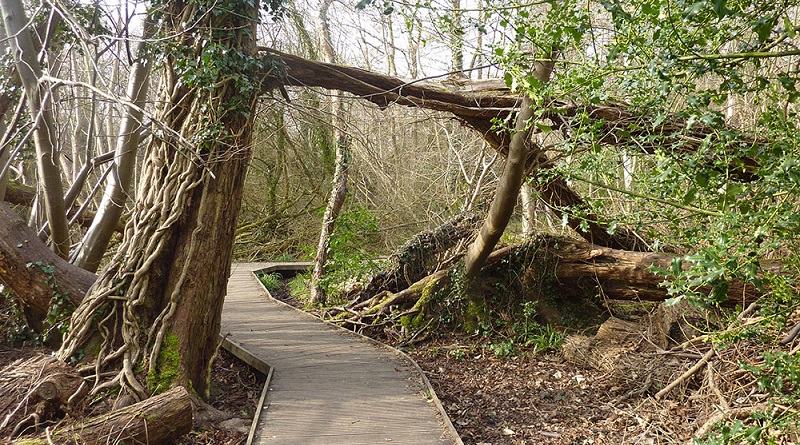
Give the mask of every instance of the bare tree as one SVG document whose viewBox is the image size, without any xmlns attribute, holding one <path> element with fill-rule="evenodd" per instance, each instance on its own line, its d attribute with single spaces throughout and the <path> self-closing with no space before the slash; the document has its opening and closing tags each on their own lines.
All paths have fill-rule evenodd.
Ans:
<svg viewBox="0 0 800 445">
<path fill-rule="evenodd" d="M 33 138 L 35 143 L 37 166 L 46 216 L 49 223 L 53 250 L 65 259 L 69 252 L 69 237 L 63 188 L 58 160 L 59 152 L 57 145 L 56 129 L 53 117 L 51 95 L 44 84 L 40 84 L 42 73 L 25 12 L 21 0 L 1 0 L 0 4 L 7 34 L 11 36 L 10 43 L 14 54 L 16 68 L 23 86 L 31 119 L 34 123 Z"/>
<path fill-rule="evenodd" d="M 134 106 L 127 106 L 127 113 L 123 118 L 119 129 L 114 158 L 114 166 L 95 218 L 76 251 L 73 263 L 92 272 L 96 271 L 123 212 L 128 196 L 132 195 L 133 175 L 136 163 L 136 153 L 140 140 L 144 107 L 149 87 L 150 68 L 152 64 L 145 47 L 154 30 L 154 25 L 151 20 L 147 19 L 144 26 L 144 34 L 137 50 L 138 58 L 133 65 L 130 73 L 126 101 Z"/>
</svg>

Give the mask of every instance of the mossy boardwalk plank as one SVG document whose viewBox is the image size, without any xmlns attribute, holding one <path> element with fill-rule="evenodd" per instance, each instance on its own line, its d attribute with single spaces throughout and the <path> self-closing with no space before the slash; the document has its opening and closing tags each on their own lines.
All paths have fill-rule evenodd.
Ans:
<svg viewBox="0 0 800 445">
<path fill-rule="evenodd" d="M 353 445 L 366 444 L 453 445 L 461 442 L 445 424 L 414 365 L 391 349 L 380 346 L 273 300 L 262 288 L 252 272 L 267 267 L 270 263 L 234 263 L 223 311 L 221 334 L 274 368 L 271 385 L 260 417 L 254 444 Z"/>
</svg>

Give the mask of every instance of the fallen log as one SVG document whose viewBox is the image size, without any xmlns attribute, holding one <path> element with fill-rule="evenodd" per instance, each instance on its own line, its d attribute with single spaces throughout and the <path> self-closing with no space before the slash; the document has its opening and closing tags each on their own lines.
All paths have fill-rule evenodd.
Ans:
<svg viewBox="0 0 800 445">
<path fill-rule="evenodd" d="M 34 202 L 36 195 L 35 190 L 30 186 L 19 183 L 15 181 L 9 181 L 8 187 L 4 201 L 10 204 L 30 207 Z M 80 213 L 75 222 L 85 228 L 89 228 L 96 215 L 95 212 L 86 210 Z M 115 227 L 115 232 L 119 233 L 123 233 L 126 221 L 122 218 Z M 68 213 L 68 219 L 72 219 L 79 209 L 79 206 L 74 205 Z"/>
<path fill-rule="evenodd" d="M 125 443 L 155 445 L 171 444 L 179 437 L 191 431 L 192 425 L 192 401 L 189 393 L 184 387 L 177 387 L 168 391 L 127 407 L 59 428 L 33 438 L 29 437 L 18 439 L 14 444 L 25 445 L 56 443 L 66 445 L 97 445 L 113 443 Z"/>
<path fill-rule="evenodd" d="M 510 132 L 497 132 L 495 121 L 504 121 L 519 109 L 520 94 L 508 88 L 501 79 L 458 82 L 437 82 L 401 79 L 353 67 L 312 61 L 269 48 L 259 48 L 269 57 L 280 58 L 285 67 L 265 74 L 263 86 L 264 92 L 283 85 L 332 89 L 345 91 L 384 108 L 394 104 L 450 113 L 477 131 L 494 150 L 507 158 Z M 711 165 L 723 158 L 730 162 L 727 168 L 733 180 L 750 181 L 758 179 L 759 162 L 747 155 L 751 148 L 764 144 L 763 138 L 740 132 L 733 140 L 722 139 L 738 133 L 734 127 L 725 132 L 699 123 L 689 126 L 683 117 L 671 116 L 660 122 L 645 113 L 636 112 L 625 103 L 586 104 L 554 99 L 550 101 L 542 117 L 551 121 L 556 129 L 571 130 L 573 126 L 583 125 L 580 117 L 588 117 L 600 125 L 599 142 L 650 154 L 662 149 L 685 153 L 693 153 L 710 138 L 725 146 L 724 152 L 709 154 L 708 161 Z M 546 181 L 532 181 L 534 186 L 559 218 L 566 213 L 568 225 L 589 242 L 617 249 L 642 251 L 649 250 L 648 244 L 632 231 L 621 228 L 611 235 L 585 202 L 559 174 Z M 554 165 L 547 153 L 533 151 L 526 162 L 528 166 L 538 165 L 544 170 Z M 574 218 L 567 209 L 583 211 L 583 218 Z M 588 221 L 588 231 L 581 230 Z"/>
<path fill-rule="evenodd" d="M 47 317 L 55 298 L 59 304 L 68 304 L 77 305 L 96 279 L 95 275 L 69 263 L 59 257 L 37 237 L 35 232 L 17 215 L 4 204 L 0 202 L 0 284 L 13 293 L 20 305 L 25 322 L 36 331 L 41 332 L 45 327 L 43 322 Z"/>
<path fill-rule="evenodd" d="M 496 119 L 504 120 L 518 109 L 521 95 L 510 90 L 499 79 L 462 85 L 438 83 L 426 81 L 409 81 L 352 67 L 312 61 L 267 48 L 261 48 L 270 57 L 279 57 L 286 66 L 282 73 L 272 72 L 265 76 L 262 87 L 266 91 L 284 85 L 322 88 L 345 91 L 385 108 L 393 104 L 422 108 L 451 113 L 463 122 L 477 131 L 492 148 L 503 156 L 507 158 L 510 139 L 508 131 L 496 131 Z M 646 244 L 633 233 L 622 228 L 611 234 L 596 216 L 592 214 L 585 202 L 567 183 L 560 175 L 548 181 L 533 181 L 534 186 L 560 219 L 567 208 L 579 209 L 584 213 L 581 219 L 568 216 L 568 225 L 589 242 L 625 250 L 648 250 Z M 528 155 L 526 172 L 531 175 L 534 164 L 546 168 L 553 165 L 544 151 L 535 150 L 535 156 Z M 589 231 L 580 230 L 584 222 L 588 222 Z"/>
<path fill-rule="evenodd" d="M 492 292 L 492 287 L 499 285 L 508 287 L 512 280 L 517 280 L 523 293 L 516 298 L 523 300 L 537 300 L 542 305 L 541 296 L 553 296 L 564 301 L 599 301 L 598 296 L 612 300 L 651 301 L 662 302 L 670 297 L 662 284 L 664 277 L 651 271 L 651 267 L 668 268 L 676 256 L 668 253 L 636 252 L 613 249 L 563 237 L 541 236 L 524 243 L 498 249 L 491 254 L 476 281 L 482 285 L 479 292 Z M 396 292 L 389 291 L 389 286 L 369 299 L 354 298 L 347 306 L 326 309 L 327 316 L 348 327 L 362 329 L 368 326 L 381 326 L 392 323 L 408 316 L 416 317 L 422 314 L 435 316 L 436 311 L 427 309 L 432 305 L 443 303 L 434 297 L 458 294 L 459 266 L 437 271 Z M 723 305 L 749 304 L 763 295 L 753 286 L 738 280 L 729 280 L 728 299 Z M 775 273 L 781 270 L 780 262 L 763 262 L 762 269 Z M 488 305 L 493 305 L 490 295 L 486 300 Z M 557 306 L 560 302 L 545 302 Z M 701 287 L 700 291 L 711 291 Z"/>
</svg>

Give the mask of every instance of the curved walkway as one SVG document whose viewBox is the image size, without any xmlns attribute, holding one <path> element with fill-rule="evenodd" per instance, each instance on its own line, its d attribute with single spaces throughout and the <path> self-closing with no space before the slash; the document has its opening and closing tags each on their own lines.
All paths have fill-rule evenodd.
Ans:
<svg viewBox="0 0 800 445">
<path fill-rule="evenodd" d="M 253 444 L 345 444 L 349 445 L 402 444 L 461 444 L 460 440 L 429 389 L 415 364 L 393 349 L 378 345 L 350 332 L 323 322 L 312 316 L 275 300 L 261 286 L 252 272 L 265 269 L 288 270 L 290 265 L 271 263 L 234 263 L 223 310 L 221 334 L 236 347 L 240 347 L 272 367 L 272 378 L 256 429 Z"/>
</svg>

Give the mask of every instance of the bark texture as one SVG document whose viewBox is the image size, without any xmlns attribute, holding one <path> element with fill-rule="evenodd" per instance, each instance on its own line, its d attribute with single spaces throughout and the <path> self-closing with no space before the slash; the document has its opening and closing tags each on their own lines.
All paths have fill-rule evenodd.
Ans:
<svg viewBox="0 0 800 445">
<path fill-rule="evenodd" d="M 41 69 L 30 33 L 26 27 L 27 21 L 22 2 L 17 0 L 2 0 L 0 4 L 7 34 L 14 37 L 10 40 L 15 59 L 15 65 L 25 91 L 27 105 L 34 128 L 33 137 L 36 149 L 38 177 L 41 182 L 45 213 L 50 227 L 53 249 L 59 256 L 66 258 L 69 252 L 69 237 L 63 187 L 61 181 L 58 159 L 59 154 L 56 137 L 56 128 L 51 107 L 51 94 L 39 80 L 42 76 Z"/>
<path fill-rule="evenodd" d="M 497 186 L 494 199 L 491 205 L 486 219 L 477 237 L 469 247 L 465 257 L 465 280 L 468 282 L 477 276 L 485 261 L 503 234 L 514 211 L 525 174 L 527 161 L 529 157 L 537 161 L 542 149 L 530 139 L 534 116 L 533 102 L 530 96 L 531 92 L 526 92 L 523 97 L 519 112 L 516 118 L 515 129 L 509 145 L 505 166 Z M 554 66 L 554 60 L 543 63 L 534 63 L 532 75 L 542 84 L 549 82 Z M 536 161 L 528 168 L 529 174 L 535 174 L 539 167 Z"/>
<path fill-rule="evenodd" d="M 27 324 L 40 333 L 45 329 L 45 323 L 56 292 L 77 306 L 96 278 L 94 274 L 70 264 L 58 256 L 41 241 L 33 230 L 16 214 L 4 204 L 0 202 L 0 283 L 13 294 L 20 305 Z"/>
<path fill-rule="evenodd" d="M 206 398 L 209 390 L 209 364 L 217 345 L 222 305 L 230 269 L 233 239 L 247 165 L 250 159 L 254 108 L 257 93 L 254 78 L 263 68 L 254 57 L 257 13 L 255 3 L 242 1 L 237 15 L 189 2 L 168 2 L 162 24 L 173 48 L 166 56 L 160 96 L 163 107 L 157 114 L 162 127 L 147 149 L 138 199 L 121 247 L 75 312 L 58 357 L 67 361 L 88 345 L 97 344 L 96 371 L 113 371 L 110 378 L 100 378 L 92 392 L 119 385 L 136 400 L 176 385 L 190 387 Z M 134 369 L 142 365 L 147 375 L 146 385 Z M 198 71 L 204 75 L 198 82 Z"/>
<path fill-rule="evenodd" d="M 515 132 L 510 144 L 503 172 L 498 182 L 496 192 L 485 221 L 481 228 L 477 238 L 469 247 L 465 259 L 465 280 L 469 281 L 475 278 L 489 255 L 502 235 L 514 211 L 524 175 L 527 156 L 531 149 L 530 141 L 531 123 L 534 113 L 531 100 L 526 94 L 522 101 L 521 109 L 516 119 Z"/>
</svg>

